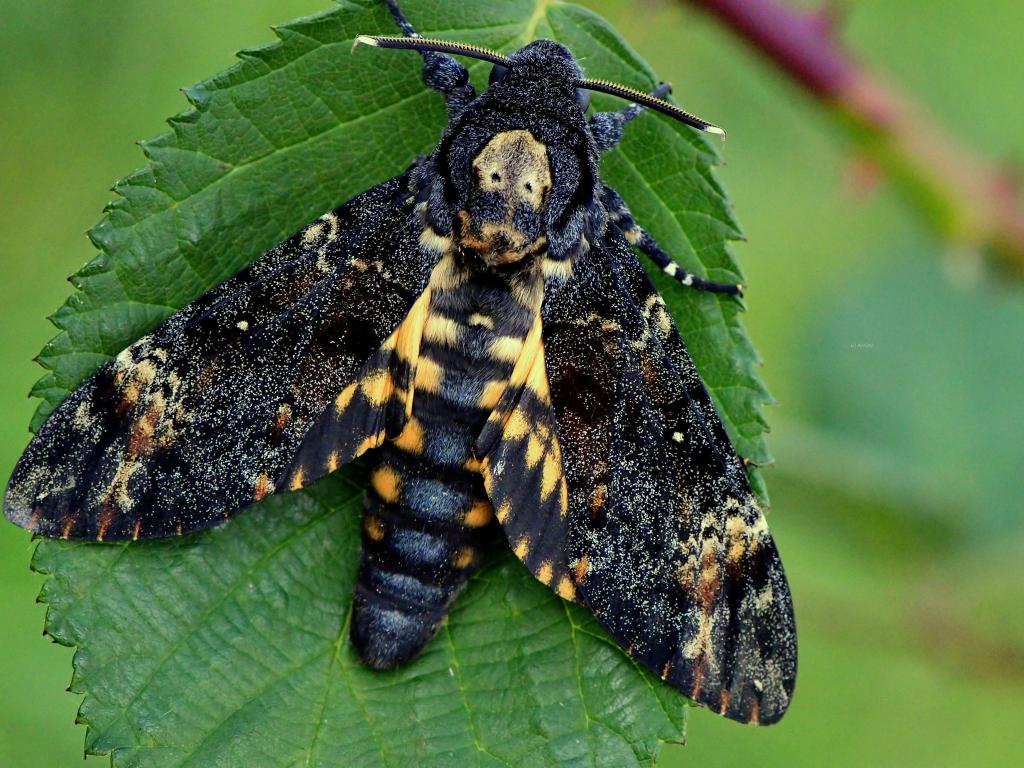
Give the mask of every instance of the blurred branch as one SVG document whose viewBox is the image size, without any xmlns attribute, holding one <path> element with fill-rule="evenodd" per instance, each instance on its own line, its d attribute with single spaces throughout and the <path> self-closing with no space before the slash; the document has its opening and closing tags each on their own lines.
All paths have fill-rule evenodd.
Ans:
<svg viewBox="0 0 1024 768">
<path fill-rule="evenodd" d="M 790 8 L 775 0 L 685 0 L 711 14 L 757 49 L 833 111 L 850 127 L 854 140 L 901 188 L 936 233 L 954 246 L 983 251 L 992 261 L 1018 277 L 1024 277 L 1024 196 L 1013 175 L 959 144 L 909 100 L 866 70 L 835 36 L 835 15 L 828 10 L 804 11 Z"/>
</svg>

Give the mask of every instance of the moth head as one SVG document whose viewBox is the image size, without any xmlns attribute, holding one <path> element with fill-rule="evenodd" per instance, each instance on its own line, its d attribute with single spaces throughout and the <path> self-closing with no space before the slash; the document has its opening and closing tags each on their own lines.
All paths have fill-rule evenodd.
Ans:
<svg viewBox="0 0 1024 768">
<path fill-rule="evenodd" d="M 591 90 L 616 95 L 671 116 L 700 130 L 723 133 L 720 129 L 659 98 L 614 83 L 588 79 L 568 47 L 550 40 L 535 40 L 509 56 L 473 45 L 412 36 L 360 37 L 354 43 L 384 48 L 408 49 L 466 56 L 491 63 L 488 89 L 454 114 L 439 144 L 429 160 L 429 172 L 420 174 L 419 200 L 425 203 L 425 223 L 438 234 L 452 237 L 463 249 L 477 254 L 490 266 L 514 263 L 542 253 L 556 260 L 570 260 L 585 251 L 605 227 L 607 214 L 600 202 L 599 152 L 586 118 Z"/>
</svg>

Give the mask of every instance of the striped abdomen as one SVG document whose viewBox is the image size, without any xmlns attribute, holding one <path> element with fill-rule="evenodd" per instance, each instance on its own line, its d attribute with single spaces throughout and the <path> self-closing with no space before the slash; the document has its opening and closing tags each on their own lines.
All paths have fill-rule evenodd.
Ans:
<svg viewBox="0 0 1024 768">
<path fill-rule="evenodd" d="M 362 558 L 354 600 L 352 634 L 356 648 L 371 667 L 391 667 L 413 658 L 438 629 L 451 604 L 481 560 L 481 551 L 491 533 L 492 511 L 473 451 L 474 442 L 505 389 L 523 342 L 539 310 L 542 285 L 539 272 L 531 268 L 504 275 L 459 266 L 450 255 L 437 268 L 430 282 L 430 302 L 416 366 L 412 413 L 399 436 L 383 445 L 372 457 L 371 485 L 365 496 Z"/>
</svg>

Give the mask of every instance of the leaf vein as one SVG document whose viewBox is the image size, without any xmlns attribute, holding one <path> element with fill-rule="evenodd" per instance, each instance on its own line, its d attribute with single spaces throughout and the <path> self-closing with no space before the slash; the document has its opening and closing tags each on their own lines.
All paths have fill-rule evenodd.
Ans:
<svg viewBox="0 0 1024 768">
<path fill-rule="evenodd" d="M 192 622 L 172 645 L 167 652 L 163 654 L 141 685 L 126 704 L 118 707 L 127 717 L 131 708 L 148 688 L 164 666 L 183 645 L 202 627 L 209 616 L 239 590 L 257 569 L 285 549 L 294 541 L 317 526 L 333 513 L 328 512 L 317 516 L 288 534 L 277 546 L 262 555 L 240 574 L 238 578 Z"/>
</svg>

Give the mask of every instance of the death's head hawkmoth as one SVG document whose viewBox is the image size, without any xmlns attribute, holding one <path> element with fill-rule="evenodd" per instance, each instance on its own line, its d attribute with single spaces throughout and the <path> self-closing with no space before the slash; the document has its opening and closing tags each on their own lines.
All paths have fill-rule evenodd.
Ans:
<svg viewBox="0 0 1024 768">
<path fill-rule="evenodd" d="M 796 638 L 790 593 L 778 554 L 746 474 L 661 297 L 648 279 L 634 248 L 687 287 L 736 294 L 741 286 L 709 282 L 678 266 L 634 220 L 624 200 L 600 178 L 599 156 L 617 145 L 627 124 L 649 107 L 709 133 L 722 131 L 665 101 L 667 86 L 648 94 L 586 76 L 568 48 L 540 39 L 508 56 L 473 46 L 421 38 L 390 0 L 402 37 L 359 37 L 355 43 L 420 51 L 425 83 L 445 96 L 450 121 L 432 154 L 325 215 L 174 315 L 97 371 L 50 415 L 21 457 L 8 486 L 3 509 L 11 521 L 43 536 L 111 541 L 178 535 L 213 526 L 268 495 L 298 489 L 363 455 L 371 473 L 364 505 L 361 565 L 353 601 L 352 642 L 369 667 L 388 668 L 410 661 L 430 641 L 498 529 L 533 575 L 563 599 L 586 605 L 625 651 L 681 692 L 734 720 L 772 724 L 787 711 L 796 678 Z M 478 95 L 455 55 L 484 59 L 493 65 L 488 88 Z M 587 114 L 591 90 L 621 96 L 633 102 L 619 111 Z"/>
</svg>

